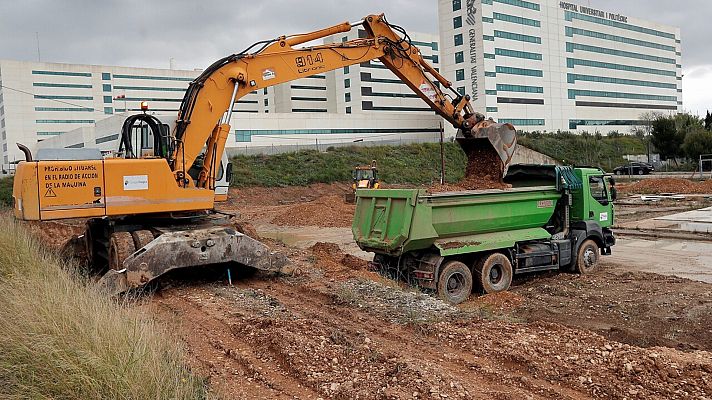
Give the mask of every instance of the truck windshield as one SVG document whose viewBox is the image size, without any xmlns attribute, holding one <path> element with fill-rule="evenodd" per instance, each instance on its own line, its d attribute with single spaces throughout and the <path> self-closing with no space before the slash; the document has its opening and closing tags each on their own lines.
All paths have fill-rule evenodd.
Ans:
<svg viewBox="0 0 712 400">
<path fill-rule="evenodd" d="M 600 203 L 607 203 L 608 200 L 606 188 L 603 176 L 589 176 L 589 183 L 591 196 L 595 199 Z"/>
</svg>

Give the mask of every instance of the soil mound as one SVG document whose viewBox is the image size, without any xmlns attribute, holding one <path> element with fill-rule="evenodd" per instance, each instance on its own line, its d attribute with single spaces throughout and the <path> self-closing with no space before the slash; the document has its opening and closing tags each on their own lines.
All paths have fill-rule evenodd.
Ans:
<svg viewBox="0 0 712 400">
<path fill-rule="evenodd" d="M 479 146 L 465 149 L 468 160 L 465 172 L 465 176 L 460 182 L 453 184 L 435 185 L 428 188 L 428 192 L 435 193 L 453 191 L 496 189 L 505 189 L 512 186 L 503 182 L 503 178 L 504 166 L 500 158 L 495 149 L 490 146 Z"/>
<path fill-rule="evenodd" d="M 712 180 L 697 182 L 686 179 L 676 178 L 652 178 L 645 179 L 628 186 L 623 190 L 629 193 L 652 194 L 668 193 L 691 194 L 701 194 L 712 193 Z"/>
<path fill-rule="evenodd" d="M 345 203 L 343 197 L 334 195 L 330 195 L 309 202 L 294 204 L 274 217 L 271 222 L 274 224 L 282 226 L 306 226 L 329 227 L 350 227 L 355 209 L 355 205 Z"/>
</svg>

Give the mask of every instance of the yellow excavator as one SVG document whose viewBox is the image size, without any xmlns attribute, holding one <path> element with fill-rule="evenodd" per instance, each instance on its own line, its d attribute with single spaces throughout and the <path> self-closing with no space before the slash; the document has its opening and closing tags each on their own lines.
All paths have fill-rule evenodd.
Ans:
<svg viewBox="0 0 712 400">
<path fill-rule="evenodd" d="M 370 165 L 357 165 L 352 171 L 352 178 L 353 182 L 350 189 L 345 195 L 345 202 L 349 204 L 355 203 L 356 197 L 356 189 L 378 189 L 380 186 L 380 182 L 378 178 L 378 173 L 376 160 L 373 160 Z"/>
<path fill-rule="evenodd" d="M 19 144 L 27 159 L 18 164 L 13 188 L 14 214 L 18 219 L 47 221 L 68 218 L 87 218 L 86 230 L 76 243 L 84 246 L 89 264 L 103 277 L 99 280 L 115 293 L 139 287 L 174 269 L 225 263 L 233 263 L 268 271 L 280 271 L 290 263 L 285 256 L 272 251 L 264 244 L 236 230 L 223 215 L 214 212 L 216 180 L 229 131 L 233 107 L 237 100 L 253 91 L 377 58 L 436 112 L 458 129 L 457 139 L 463 145 L 478 141 L 493 146 L 506 166 L 510 162 L 516 142 L 514 127 L 509 124 L 497 124 L 472 109 L 468 96 L 458 94 L 438 71 L 425 61 L 404 30 L 392 24 L 382 14 L 368 16 L 356 24 L 344 23 L 312 32 L 257 42 L 244 51 L 219 59 L 203 71 L 188 87 L 172 129 L 166 129 L 147 113 L 133 115 L 125 121 L 121 136 L 121 149 L 114 158 L 34 160 L 28 148 Z M 149 156 L 132 148 L 130 133 L 137 124 L 150 128 L 153 150 Z M 328 36 L 349 31 L 359 25 L 366 31 L 366 37 L 343 42 L 296 47 Z"/>
</svg>

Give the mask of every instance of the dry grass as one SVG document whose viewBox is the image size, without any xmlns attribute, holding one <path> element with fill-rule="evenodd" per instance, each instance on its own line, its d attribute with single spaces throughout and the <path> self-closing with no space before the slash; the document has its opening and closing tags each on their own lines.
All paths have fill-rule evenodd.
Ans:
<svg viewBox="0 0 712 400">
<path fill-rule="evenodd" d="M 60 399 L 193 399 L 206 397 L 204 382 L 190 373 L 183 364 L 180 345 L 149 318 L 106 297 L 92 285 L 63 266 L 57 257 L 49 253 L 10 216 L 6 214 L 0 216 L 0 398 L 7 399 L 45 398 Z"/>
</svg>

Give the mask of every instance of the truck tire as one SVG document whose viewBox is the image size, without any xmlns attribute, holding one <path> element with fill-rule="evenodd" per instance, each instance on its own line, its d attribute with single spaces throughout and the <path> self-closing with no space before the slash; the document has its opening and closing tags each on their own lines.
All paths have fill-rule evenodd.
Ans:
<svg viewBox="0 0 712 400">
<path fill-rule="evenodd" d="M 472 291 L 473 282 L 471 270 L 463 263 L 455 260 L 444 263 L 441 269 L 438 281 L 437 292 L 440 298 L 452 304 L 458 304 L 466 300 L 470 295 Z"/>
<path fill-rule="evenodd" d="M 480 287 L 485 294 L 500 292 L 505 291 L 510 287 L 513 275 L 513 269 L 510 261 L 503 253 L 493 253 L 478 260 L 475 266 L 475 276 Z"/>
<path fill-rule="evenodd" d="M 109 268 L 113 270 L 119 270 L 123 269 L 123 261 L 136 250 L 131 233 L 127 232 L 117 232 L 111 235 L 109 249 Z"/>
<path fill-rule="evenodd" d="M 574 272 L 578 273 L 582 275 L 590 273 L 597 267 L 599 258 L 600 250 L 598 245 L 594 240 L 588 239 L 581 244 L 578 250 L 576 262 L 574 266 Z"/>
</svg>

